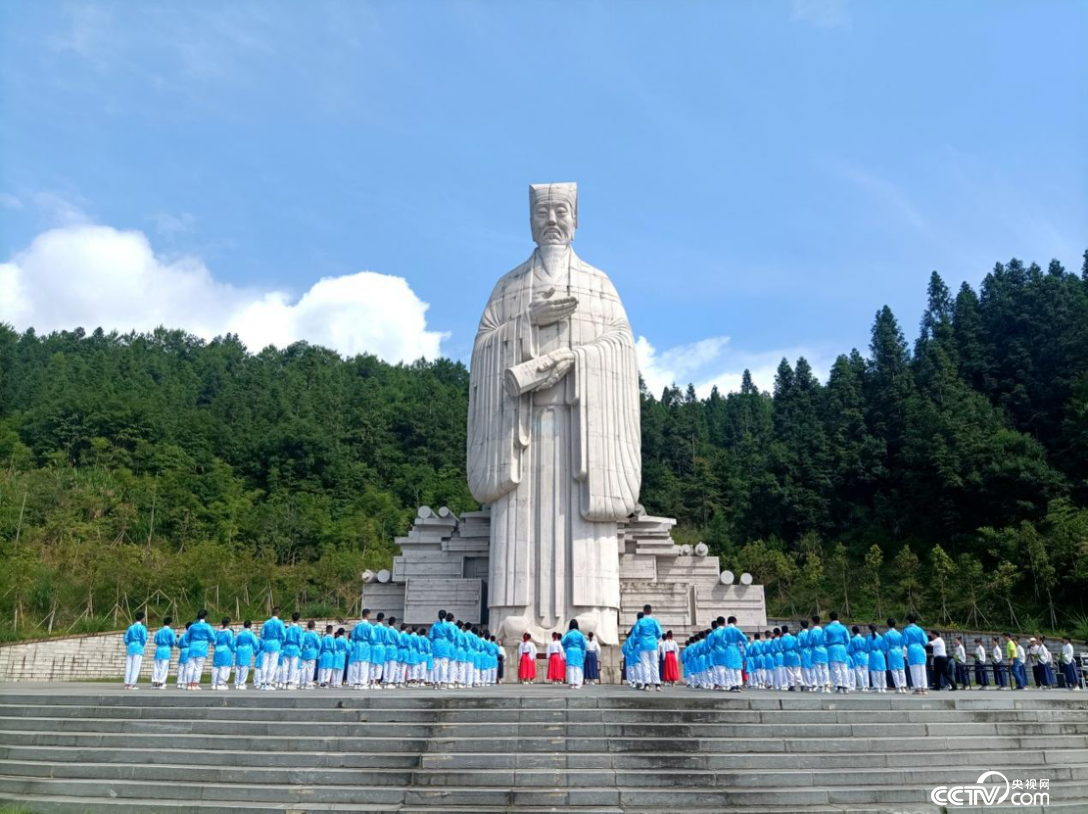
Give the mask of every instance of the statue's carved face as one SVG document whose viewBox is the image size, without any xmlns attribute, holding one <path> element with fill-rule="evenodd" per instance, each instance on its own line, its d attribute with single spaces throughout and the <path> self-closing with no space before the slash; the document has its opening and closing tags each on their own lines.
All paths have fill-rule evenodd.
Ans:
<svg viewBox="0 0 1088 814">
<path fill-rule="evenodd" d="M 567 245 L 573 240 L 575 226 L 573 209 L 567 201 L 562 199 L 540 200 L 535 205 L 531 214 L 532 233 L 534 241 L 539 245 Z"/>
</svg>

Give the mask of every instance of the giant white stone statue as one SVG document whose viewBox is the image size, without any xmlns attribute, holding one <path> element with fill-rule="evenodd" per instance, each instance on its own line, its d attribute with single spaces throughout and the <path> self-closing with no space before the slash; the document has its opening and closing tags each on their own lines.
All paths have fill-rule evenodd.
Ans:
<svg viewBox="0 0 1088 814">
<path fill-rule="evenodd" d="M 530 258 L 499 279 L 481 319 L 472 354 L 467 454 L 469 487 L 476 500 L 490 507 L 489 627 L 509 645 L 528 630 L 538 642 L 576 617 L 583 631 L 594 631 L 604 644 L 616 644 L 620 590 L 617 524 L 636 509 L 641 481 L 640 422 L 635 341 L 617 292 L 605 273 L 581 260 L 571 248 L 577 224 L 577 185 L 565 183 L 530 186 L 530 221 L 536 248 Z"/>
</svg>

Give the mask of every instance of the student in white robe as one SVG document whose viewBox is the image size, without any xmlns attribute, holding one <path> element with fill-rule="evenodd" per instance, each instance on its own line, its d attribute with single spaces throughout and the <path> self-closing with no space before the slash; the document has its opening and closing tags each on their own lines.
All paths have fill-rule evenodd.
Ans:
<svg viewBox="0 0 1088 814">
<path fill-rule="evenodd" d="M 987 667 L 987 652 L 981 638 L 974 639 L 974 648 L 973 653 L 975 677 L 976 684 L 978 689 L 989 689 L 989 679 Z"/>
<path fill-rule="evenodd" d="M 1080 691 L 1081 687 L 1081 683 L 1079 673 L 1079 668 L 1076 663 L 1074 647 L 1070 637 L 1064 636 L 1063 641 L 1060 658 L 1060 666 L 1065 679 L 1066 687 L 1072 691 Z"/>
</svg>

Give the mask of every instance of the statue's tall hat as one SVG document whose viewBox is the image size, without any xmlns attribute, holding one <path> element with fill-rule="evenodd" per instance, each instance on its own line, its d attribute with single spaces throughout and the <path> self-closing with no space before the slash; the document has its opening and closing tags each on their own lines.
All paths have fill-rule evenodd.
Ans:
<svg viewBox="0 0 1088 814">
<path fill-rule="evenodd" d="M 575 226 L 578 226 L 577 207 L 577 184 L 573 182 L 568 183 L 530 184 L 530 212 L 534 210 L 537 204 L 542 201 L 547 202 L 562 200 L 567 202 L 571 208 Z"/>
</svg>

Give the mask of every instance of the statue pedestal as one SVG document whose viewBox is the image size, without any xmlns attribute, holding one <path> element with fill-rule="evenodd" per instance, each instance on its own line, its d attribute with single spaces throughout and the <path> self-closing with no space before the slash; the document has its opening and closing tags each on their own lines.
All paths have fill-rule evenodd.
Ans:
<svg viewBox="0 0 1088 814">
<path fill-rule="evenodd" d="M 639 514 L 618 523 L 621 603 L 618 622 L 621 636 L 634 624 L 636 615 L 646 603 L 652 605 L 655 618 L 682 643 L 691 633 L 708 628 L 717 616 L 737 616 L 738 626 L 745 631 L 763 630 L 767 622 L 763 586 L 723 585 L 720 581 L 721 568 L 718 559 L 675 544 L 670 534 L 676 520 Z M 402 552 L 394 561 L 390 581 L 363 583 L 363 606 L 392 615 L 410 625 L 429 625 L 436 620 L 438 609 L 445 609 L 458 619 L 487 626 L 487 585 L 489 570 L 490 512 L 486 509 L 457 516 L 445 508 L 435 511 L 421 506 L 409 535 L 395 539 Z M 506 642 L 509 666 L 511 649 L 516 643 Z"/>
</svg>

